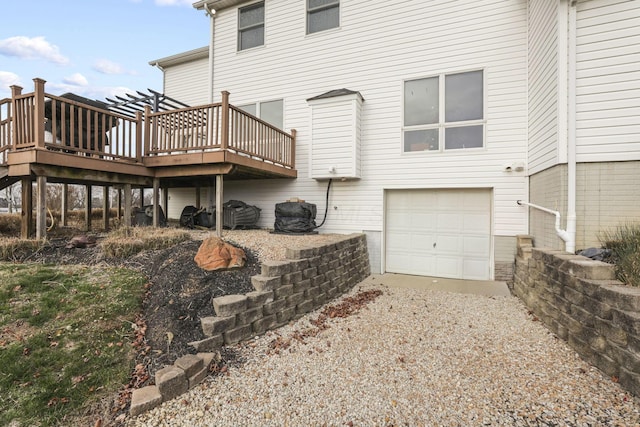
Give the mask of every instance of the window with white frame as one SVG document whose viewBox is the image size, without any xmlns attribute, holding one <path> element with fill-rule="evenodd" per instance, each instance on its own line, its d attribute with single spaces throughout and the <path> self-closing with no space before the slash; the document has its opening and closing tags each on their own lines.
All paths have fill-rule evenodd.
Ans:
<svg viewBox="0 0 640 427">
<path fill-rule="evenodd" d="M 404 81 L 404 106 L 403 141 L 404 152 L 423 151 L 437 151 L 472 148 L 480 148 L 484 146 L 484 93 L 483 70 L 443 75 L 426 78 Z"/>
<path fill-rule="evenodd" d="M 274 126 L 282 130 L 284 126 L 283 113 L 283 99 L 264 102 L 260 102 L 238 106 L 242 110 L 257 117 Z"/>
<path fill-rule="evenodd" d="M 339 0 L 307 0 L 307 34 L 315 33 L 340 26 L 339 25 Z"/>
<path fill-rule="evenodd" d="M 264 45 L 264 0 L 239 9 L 238 16 L 238 50 L 244 50 Z"/>
</svg>

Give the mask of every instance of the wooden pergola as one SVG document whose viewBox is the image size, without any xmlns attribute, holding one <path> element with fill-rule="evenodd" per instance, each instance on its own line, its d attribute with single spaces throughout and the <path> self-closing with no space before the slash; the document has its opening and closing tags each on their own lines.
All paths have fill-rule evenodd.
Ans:
<svg viewBox="0 0 640 427">
<path fill-rule="evenodd" d="M 295 159 L 295 130 L 285 132 L 229 104 L 229 92 L 222 92 L 221 103 L 191 107 L 153 91 L 109 100 L 110 104 L 70 95 L 56 96 L 45 93 L 45 80 L 34 79 L 34 92 L 23 94 L 20 86 L 11 86 L 12 98 L 0 100 L 0 190 L 18 181 L 22 181 L 22 237 L 33 237 L 33 182 L 35 182 L 35 238 L 46 238 L 46 183 L 77 184 L 87 186 L 86 221 L 89 229 L 91 210 L 91 186 L 104 186 L 104 222 L 108 228 L 108 188 L 114 186 L 119 189 L 118 212 L 121 204 L 120 190 L 124 190 L 124 225 L 131 225 L 132 201 L 132 188 L 153 188 L 153 226 L 159 226 L 160 190 L 178 187 L 198 187 L 216 185 L 216 233 L 221 237 L 223 221 L 223 184 L 225 179 L 237 180 L 287 178 L 296 178 Z M 64 224 L 67 206 L 63 197 L 62 215 Z M 164 196 L 163 205 L 166 213 L 168 198 Z"/>
</svg>

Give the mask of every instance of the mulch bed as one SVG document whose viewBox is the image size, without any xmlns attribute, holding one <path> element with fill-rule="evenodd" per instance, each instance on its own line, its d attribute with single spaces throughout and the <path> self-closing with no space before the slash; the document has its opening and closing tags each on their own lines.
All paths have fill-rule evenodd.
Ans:
<svg viewBox="0 0 640 427">
<path fill-rule="evenodd" d="M 215 315 L 212 303 L 213 298 L 224 295 L 243 294 L 254 290 L 251 284 L 251 277 L 260 273 L 261 266 L 256 254 L 243 247 L 247 257 L 246 265 L 240 269 L 208 272 L 198 267 L 193 259 L 202 242 L 196 240 L 186 241 L 167 249 L 152 251 L 145 251 L 127 259 L 106 258 L 98 246 L 82 248 L 66 248 L 69 238 L 54 238 L 38 251 L 24 256 L 15 261 L 72 265 L 76 264 L 91 265 L 103 264 L 130 268 L 140 271 L 149 279 L 148 291 L 142 305 L 142 316 L 140 323 L 146 325 L 146 333 L 139 349 L 138 365 L 142 364 L 149 375 L 164 367 L 173 364 L 175 360 L 186 354 L 195 353 L 195 349 L 186 343 L 204 339 L 200 324 L 200 318 Z M 152 376 L 137 384 L 141 386 L 147 385 L 151 382 Z M 233 358 L 231 354 L 223 354 L 223 358 Z"/>
</svg>

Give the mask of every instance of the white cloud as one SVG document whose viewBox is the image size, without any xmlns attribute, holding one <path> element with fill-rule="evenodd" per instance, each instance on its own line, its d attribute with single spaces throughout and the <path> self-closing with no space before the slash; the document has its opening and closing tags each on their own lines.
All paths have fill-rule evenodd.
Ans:
<svg viewBox="0 0 640 427">
<path fill-rule="evenodd" d="M 76 73 L 63 79 L 63 82 L 70 85 L 77 86 L 88 86 L 88 80 L 83 75 L 79 73 Z"/>
<path fill-rule="evenodd" d="M 111 75 L 135 75 L 136 73 L 135 71 L 127 70 L 119 64 L 114 62 L 107 59 L 99 59 L 94 62 L 92 67 L 94 70 L 99 72 L 99 73 Z"/>
<path fill-rule="evenodd" d="M 5 71 L 0 71 L 0 93 L 9 93 L 9 86 L 14 85 L 20 85 L 20 79 L 18 75 L 14 73 Z"/>
<path fill-rule="evenodd" d="M 23 36 L 15 36 L 0 41 L 0 54 L 7 56 L 11 56 L 26 59 L 40 59 L 60 65 L 65 65 L 69 63 L 69 59 L 61 54 L 58 46 L 50 43 L 42 36 L 30 38 Z"/>
<path fill-rule="evenodd" d="M 192 6 L 192 4 L 196 1 L 192 0 L 155 0 L 155 4 L 161 6 Z"/>
<path fill-rule="evenodd" d="M 62 83 L 47 83 L 47 93 L 58 95 L 70 92 L 91 99 L 103 101 L 108 97 L 113 99 L 116 95 L 123 96 L 128 93 L 135 94 L 135 90 L 125 87 L 116 86 L 112 87 L 107 86 L 103 87 L 88 85 L 82 86 L 71 84 L 66 82 Z"/>
</svg>

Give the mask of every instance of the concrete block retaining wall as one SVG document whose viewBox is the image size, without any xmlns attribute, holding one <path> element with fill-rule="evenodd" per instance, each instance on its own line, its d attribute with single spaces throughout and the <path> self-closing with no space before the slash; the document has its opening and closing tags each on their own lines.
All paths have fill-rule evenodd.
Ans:
<svg viewBox="0 0 640 427">
<path fill-rule="evenodd" d="M 621 385 L 636 396 L 640 396 L 640 288 L 626 286 L 615 279 L 613 265 L 557 250 L 533 248 L 531 236 L 519 236 L 513 286 L 513 291 L 552 332 L 564 340 L 585 360 L 597 367 L 607 375 L 618 378 Z"/>
<path fill-rule="evenodd" d="M 196 358 L 203 359 L 207 369 L 214 352 L 224 345 L 231 345 L 279 327 L 320 307 L 327 302 L 345 293 L 371 274 L 365 234 L 346 235 L 337 242 L 314 247 L 287 249 L 285 261 L 264 261 L 260 275 L 251 278 L 255 291 L 242 295 L 229 295 L 212 299 L 216 316 L 201 318 L 201 325 L 205 339 L 190 344 L 199 352 L 197 357 L 188 355 L 180 359 L 172 366 L 163 368 L 155 374 L 156 385 L 133 391 L 130 415 L 137 415 L 179 395 L 202 381 L 201 364 Z"/>
</svg>

